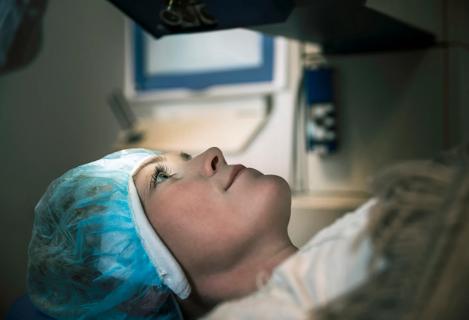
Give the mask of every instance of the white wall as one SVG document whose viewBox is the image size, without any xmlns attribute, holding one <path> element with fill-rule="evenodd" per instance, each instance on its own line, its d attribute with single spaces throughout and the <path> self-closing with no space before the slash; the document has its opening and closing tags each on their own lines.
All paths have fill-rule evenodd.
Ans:
<svg viewBox="0 0 469 320">
<path fill-rule="evenodd" d="M 308 201 L 311 205 L 331 197 L 329 203 L 337 203 L 360 190 L 369 190 L 369 183 L 374 175 L 383 168 L 400 161 L 419 158 L 430 158 L 443 149 L 469 141 L 469 40 L 467 31 L 469 27 L 469 2 L 462 0 L 416 0 L 406 1 L 368 0 L 366 5 L 436 34 L 438 46 L 425 50 L 380 53 L 368 55 L 339 55 L 327 58 L 336 71 L 335 86 L 339 119 L 339 151 L 334 155 L 322 158 L 312 155 L 307 156 L 308 172 L 303 172 L 311 190 Z M 319 227 L 323 227 L 337 217 L 338 210 L 306 210 L 300 205 L 293 212 L 290 230 L 296 243 L 304 243 Z M 305 201 L 304 197 L 299 199 L 299 203 Z"/>
<path fill-rule="evenodd" d="M 443 109 L 443 51 L 438 49 L 385 53 L 366 55 L 339 56 L 330 58 L 330 64 L 336 69 L 336 83 L 339 126 L 339 151 L 334 155 L 322 158 L 310 156 L 310 169 L 309 176 L 310 186 L 315 190 L 367 190 L 369 179 L 382 168 L 399 161 L 417 158 L 429 158 L 443 148 L 443 128 L 444 124 Z"/>
<path fill-rule="evenodd" d="M 106 102 L 107 94 L 115 87 L 122 87 L 123 77 L 123 49 L 124 17 L 106 1 L 84 0 L 51 0 L 45 15 L 42 51 L 33 63 L 19 71 L 0 77 L 0 195 L 0 256 L 0 318 L 13 299 L 25 291 L 26 250 L 30 235 L 34 206 L 51 180 L 75 165 L 97 158 L 110 151 L 118 128 Z"/>
<path fill-rule="evenodd" d="M 450 114 L 452 126 L 451 127 L 451 138 L 453 142 L 464 141 L 469 142 L 469 40 L 464 44 L 460 44 L 449 50 L 449 104 L 452 108 L 452 113 Z M 468 21 L 468 31 L 469 29 L 469 19 Z"/>
<path fill-rule="evenodd" d="M 440 63 L 443 69 L 443 84 L 444 88 L 443 95 L 444 103 L 448 109 L 449 126 L 448 131 L 448 144 L 453 145 L 465 141 L 469 141 L 469 87 L 468 83 L 469 53 L 469 2 L 465 0 L 396 0 L 392 1 L 384 0 L 367 0 L 366 4 L 370 7 L 435 34 L 442 53 L 441 60 L 435 63 Z"/>
<path fill-rule="evenodd" d="M 449 81 L 448 85 L 449 93 L 450 105 L 452 109 L 451 119 L 455 126 L 451 128 L 452 139 L 455 141 L 463 140 L 469 142 L 469 31 L 469 2 L 466 0 L 448 0 L 448 19 L 449 23 L 448 32 L 448 38 L 450 45 L 449 53 L 448 57 L 449 61 Z"/>
<path fill-rule="evenodd" d="M 258 168 L 265 174 L 273 174 L 281 176 L 291 184 L 292 182 L 292 159 L 291 154 L 293 150 L 294 111 L 296 95 L 300 74 L 302 72 L 299 60 L 299 44 L 295 41 L 290 41 L 288 52 L 288 66 L 287 87 L 283 90 L 273 95 L 272 104 L 272 111 L 265 125 L 256 137 L 240 155 L 227 156 L 228 163 L 241 163 L 249 167 Z"/>
</svg>

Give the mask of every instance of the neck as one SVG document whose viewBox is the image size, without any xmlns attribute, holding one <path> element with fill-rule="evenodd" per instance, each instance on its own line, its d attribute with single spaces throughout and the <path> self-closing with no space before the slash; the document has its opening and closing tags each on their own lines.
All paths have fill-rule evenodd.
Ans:
<svg viewBox="0 0 469 320">
<path fill-rule="evenodd" d="M 244 257 L 241 261 L 231 268 L 218 273 L 205 275 L 198 278 L 194 276 L 192 287 L 193 291 L 188 299 L 179 301 L 186 319 L 191 319 L 199 317 L 211 310 L 216 305 L 221 302 L 242 297 L 247 295 L 257 290 L 259 286 L 265 283 L 270 277 L 274 269 L 286 259 L 298 250 L 289 241 L 279 244 L 273 244 L 254 250 L 249 254 Z"/>
</svg>

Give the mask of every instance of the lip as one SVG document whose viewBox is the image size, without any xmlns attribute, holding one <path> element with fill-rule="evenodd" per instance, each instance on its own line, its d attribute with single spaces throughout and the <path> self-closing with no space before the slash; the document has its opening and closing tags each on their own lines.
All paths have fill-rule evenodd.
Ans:
<svg viewBox="0 0 469 320">
<path fill-rule="evenodd" d="M 228 183 L 225 189 L 226 190 L 228 190 L 234 182 L 239 174 L 246 168 L 244 165 L 238 164 L 239 165 L 234 165 L 229 175 L 229 178 Z"/>
</svg>

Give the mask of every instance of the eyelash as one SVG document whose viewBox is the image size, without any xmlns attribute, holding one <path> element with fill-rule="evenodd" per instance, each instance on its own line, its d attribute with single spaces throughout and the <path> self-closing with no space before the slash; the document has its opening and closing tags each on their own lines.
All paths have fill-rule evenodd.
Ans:
<svg viewBox="0 0 469 320">
<path fill-rule="evenodd" d="M 158 176 L 159 178 L 160 174 L 164 174 L 166 179 L 168 179 L 172 177 L 174 175 L 168 167 L 160 164 L 156 166 L 151 178 L 151 187 L 153 188 L 157 187 L 155 186 L 161 182 L 158 182 Z"/>
</svg>

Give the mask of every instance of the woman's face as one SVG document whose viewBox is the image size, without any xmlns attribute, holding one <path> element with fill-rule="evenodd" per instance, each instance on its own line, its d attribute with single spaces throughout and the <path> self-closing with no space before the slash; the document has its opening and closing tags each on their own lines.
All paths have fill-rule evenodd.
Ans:
<svg viewBox="0 0 469 320">
<path fill-rule="evenodd" d="M 206 267 L 212 271 L 216 268 L 222 269 L 228 267 L 243 257 L 246 251 L 262 244 L 274 241 L 278 238 L 287 236 L 287 227 L 290 215 L 291 196 L 289 187 L 285 180 L 277 176 L 265 175 L 254 169 L 238 165 L 228 165 L 225 160 L 221 151 L 217 148 L 211 148 L 193 158 L 185 153 L 167 153 L 141 168 L 134 177 L 135 184 L 149 220 L 159 235 L 185 269 L 203 272 Z"/>
</svg>

